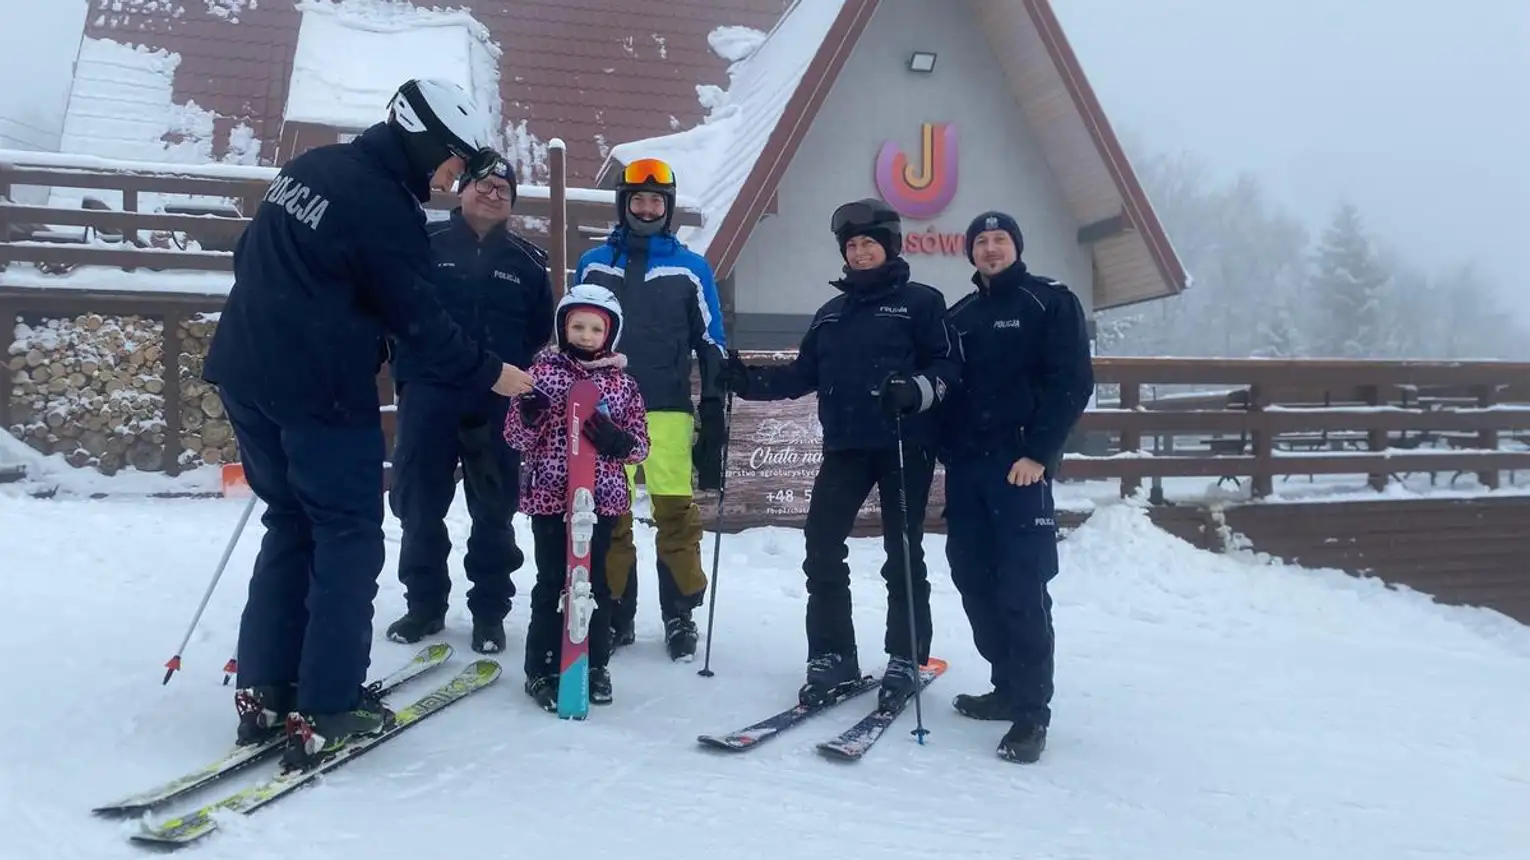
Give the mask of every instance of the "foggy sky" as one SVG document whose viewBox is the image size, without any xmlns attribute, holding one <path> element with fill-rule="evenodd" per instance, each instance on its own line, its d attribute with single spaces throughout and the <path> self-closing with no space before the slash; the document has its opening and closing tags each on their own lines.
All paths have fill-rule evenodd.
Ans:
<svg viewBox="0 0 1530 860">
<path fill-rule="evenodd" d="M 1191 150 L 1225 175 L 1247 169 L 1312 227 L 1320 228 L 1342 198 L 1358 204 L 1369 227 L 1421 265 L 1446 267 L 1473 258 L 1530 322 L 1530 0 L 1103 0 L 1053 0 L 1053 6 L 1115 128 L 1153 152 Z"/>
</svg>

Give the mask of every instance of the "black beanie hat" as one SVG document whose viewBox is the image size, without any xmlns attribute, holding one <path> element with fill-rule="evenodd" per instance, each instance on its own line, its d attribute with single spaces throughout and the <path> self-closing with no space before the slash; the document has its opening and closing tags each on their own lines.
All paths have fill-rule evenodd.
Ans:
<svg viewBox="0 0 1530 860">
<path fill-rule="evenodd" d="M 1017 259 L 1023 254 L 1024 248 L 1023 237 L 1017 221 L 1011 215 L 995 210 L 991 210 L 980 214 L 971 221 L 966 232 L 966 253 L 969 263 L 975 263 L 972 250 L 975 240 L 980 233 L 992 230 L 1003 230 L 1009 234 L 1016 248 Z"/>
</svg>

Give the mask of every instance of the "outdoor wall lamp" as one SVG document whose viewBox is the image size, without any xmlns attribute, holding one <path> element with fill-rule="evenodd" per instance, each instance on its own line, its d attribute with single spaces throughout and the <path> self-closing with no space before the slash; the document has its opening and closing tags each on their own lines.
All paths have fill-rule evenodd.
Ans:
<svg viewBox="0 0 1530 860">
<path fill-rule="evenodd" d="M 909 67 L 912 71 L 920 73 L 929 73 L 933 70 L 937 57 L 936 53 L 932 52 L 927 52 L 917 51 L 912 53 L 909 60 Z"/>
</svg>

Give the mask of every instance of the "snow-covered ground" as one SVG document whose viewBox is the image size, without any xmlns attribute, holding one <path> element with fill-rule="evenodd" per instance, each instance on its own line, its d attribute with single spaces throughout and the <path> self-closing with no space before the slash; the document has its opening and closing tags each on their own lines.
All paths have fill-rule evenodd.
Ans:
<svg viewBox="0 0 1530 860">
<path fill-rule="evenodd" d="M 570 724 L 536 710 L 519 689 L 524 601 L 513 612 L 505 675 L 496 686 L 268 810 L 229 824 L 190 855 L 209 858 L 469 857 L 790 858 L 1197 858 L 1280 859 L 1523 858 L 1530 836 L 1530 631 L 1488 611 L 1445 607 L 1338 573 L 1269 565 L 1254 557 L 1206 555 L 1152 528 L 1136 506 L 1104 506 L 1063 543 L 1064 573 L 1055 585 L 1060 679 L 1050 749 L 1040 766 L 1007 765 L 991 753 L 1002 727 L 963 720 L 947 705 L 953 693 L 987 686 L 936 537 L 930 537 L 938 652 L 952 667 L 926 698 L 927 746 L 911 740 L 912 710 L 860 764 L 827 762 L 810 746 L 856 719 L 860 705 L 846 706 L 741 757 L 698 749 L 695 735 L 736 727 L 783 705 L 799 683 L 802 655 L 801 533 L 767 528 L 724 538 L 713 679 L 664 659 L 652 597 L 640 609 L 638 644 L 614 658 L 616 704 Z M 89 807 L 201 764 L 229 744 L 234 715 L 220 669 L 233 648 L 239 608 L 261 527 L 252 521 L 175 679 L 161 687 L 161 675 L 239 514 L 241 501 L 131 498 L 38 500 L 0 492 L 0 644 L 13 656 L 0 666 L 0 687 L 12 696 L 0 715 L 0 825 L 6 857 L 102 860 L 142 856 L 123 837 L 135 824 L 92 820 Z M 884 599 L 878 576 L 879 541 L 855 540 L 856 612 L 868 669 L 876 664 Z M 461 573 L 446 638 L 468 659 Z M 382 624 L 403 609 L 390 558 L 377 606 Z M 374 667 L 393 668 L 411 649 L 377 640 Z M 468 524 L 459 500 L 450 525 L 459 544 Z M 640 549 L 651 560 L 652 531 L 640 529 Z M 389 554 L 397 554 L 397 523 L 389 521 Z"/>
</svg>

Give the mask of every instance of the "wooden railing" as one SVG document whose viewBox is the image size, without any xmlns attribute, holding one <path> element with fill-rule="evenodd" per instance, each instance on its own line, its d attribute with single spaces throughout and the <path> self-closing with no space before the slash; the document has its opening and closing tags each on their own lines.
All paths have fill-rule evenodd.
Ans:
<svg viewBox="0 0 1530 860">
<path fill-rule="evenodd" d="M 1475 473 L 1482 487 L 1498 488 L 1501 473 L 1530 467 L 1530 363 L 1482 361 L 1461 362 L 1151 358 L 1108 357 L 1095 359 L 1097 383 L 1119 386 L 1119 402 L 1112 407 L 1088 410 L 1077 425 L 1074 447 L 1086 452 L 1067 455 L 1061 471 L 1064 479 L 1117 479 L 1123 496 L 1137 492 L 1143 479 L 1175 477 L 1250 478 L 1253 497 L 1271 495 L 1275 476 L 1362 474 L 1379 490 L 1392 478 L 1412 473 Z M 1191 398 L 1185 410 L 1144 405 L 1143 388 L 1152 385 L 1233 387 L 1217 409 Z M 1092 450 L 1091 439 L 1107 438 L 1107 451 Z"/>
<path fill-rule="evenodd" d="M 60 273 L 79 266 L 104 266 L 129 270 L 231 272 L 233 246 L 278 169 L 215 164 L 194 165 L 117 161 L 76 155 L 0 150 L 0 271 L 15 263 L 36 263 L 47 272 Z M 614 191 L 566 187 L 556 170 L 553 186 L 520 186 L 514 214 L 518 218 L 547 219 L 548 229 L 522 231 L 535 241 L 563 245 L 564 257 L 571 260 L 603 237 L 614 217 Z M 25 186 L 103 192 L 122 199 L 119 207 L 93 199 L 82 209 L 16 203 L 14 189 Z M 675 216 L 676 227 L 701 225 L 699 211 L 683 198 Z M 446 211 L 456 206 L 456 197 L 437 193 L 427 208 Z M 159 201 L 155 206 L 142 205 L 150 195 Z M 83 229 L 58 231 L 55 226 Z"/>
</svg>

